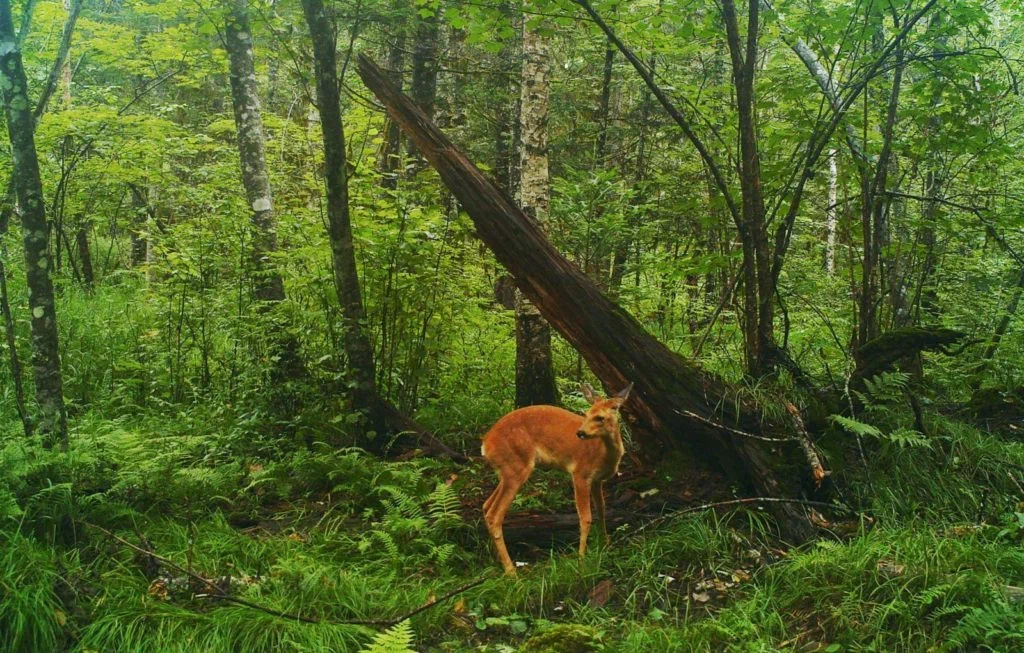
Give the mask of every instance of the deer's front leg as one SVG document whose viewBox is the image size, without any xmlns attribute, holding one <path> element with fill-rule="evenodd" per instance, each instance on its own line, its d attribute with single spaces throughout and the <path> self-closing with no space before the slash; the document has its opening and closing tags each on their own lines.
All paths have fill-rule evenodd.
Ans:
<svg viewBox="0 0 1024 653">
<path fill-rule="evenodd" d="M 581 476 L 573 476 L 575 502 L 580 523 L 580 535 L 579 554 L 581 557 L 585 554 L 588 535 L 592 521 L 592 517 L 590 499 L 591 489 L 589 480 Z"/>
<path fill-rule="evenodd" d="M 597 519 L 599 524 L 599 528 L 602 538 L 602 543 L 606 545 L 608 538 L 607 534 L 606 517 L 605 484 L 603 480 L 596 482 L 596 492 L 594 492 L 594 502 L 597 514 Z"/>
</svg>

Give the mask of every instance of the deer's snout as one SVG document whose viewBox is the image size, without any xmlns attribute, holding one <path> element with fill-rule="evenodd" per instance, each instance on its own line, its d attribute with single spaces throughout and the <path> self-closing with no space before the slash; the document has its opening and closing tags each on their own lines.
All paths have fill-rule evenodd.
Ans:
<svg viewBox="0 0 1024 653">
<path fill-rule="evenodd" d="M 577 431 L 577 437 L 582 440 L 587 438 L 587 433 L 583 430 L 581 429 Z"/>
</svg>

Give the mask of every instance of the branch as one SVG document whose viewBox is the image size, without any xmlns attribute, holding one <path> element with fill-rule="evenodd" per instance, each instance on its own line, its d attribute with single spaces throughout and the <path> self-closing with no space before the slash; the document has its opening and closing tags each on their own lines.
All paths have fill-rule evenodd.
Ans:
<svg viewBox="0 0 1024 653">
<path fill-rule="evenodd" d="M 884 191 L 888 196 L 927 202 L 933 202 L 961 210 L 967 211 L 975 215 L 985 227 L 986 231 L 1019 265 L 1024 266 L 1024 257 L 1020 254 L 997 232 L 995 228 L 983 214 L 983 210 L 978 207 L 963 204 L 936 197 L 929 197 L 913 194 L 894 191 Z"/>
<path fill-rule="evenodd" d="M 16 45 L 20 50 L 29 32 L 34 11 L 34 5 L 36 4 L 36 0 L 27 0 L 27 1 L 22 13 L 21 22 L 16 40 Z"/>
<path fill-rule="evenodd" d="M 647 67 L 616 35 L 610 27 L 589 3 L 588 0 L 572 0 L 585 10 L 606 36 L 632 65 L 655 97 L 692 143 L 711 172 L 716 185 L 722 194 L 733 218 L 738 224 L 741 219 L 740 212 L 729 187 L 719 167 L 708 149 L 685 116 L 680 112 L 656 83 Z"/>
<path fill-rule="evenodd" d="M 77 520 L 84 526 L 95 529 L 132 550 L 158 560 L 170 568 L 183 574 L 212 590 L 210 593 L 196 594 L 194 598 L 220 600 L 242 605 L 281 618 L 312 624 L 327 623 L 337 625 L 364 625 L 384 627 L 390 627 L 417 615 L 442 602 L 460 593 L 482 584 L 493 576 L 493 572 L 484 575 L 467 584 L 463 585 L 408 612 L 391 619 L 367 620 L 336 620 L 318 619 L 280 611 L 257 604 L 225 593 L 221 587 L 214 582 L 178 564 L 167 558 L 127 541 L 103 527 L 85 521 Z"/>
<path fill-rule="evenodd" d="M 33 125 L 37 124 L 57 86 L 63 65 L 69 54 L 74 28 L 82 8 L 83 0 L 74 0 L 64 26 L 61 39 L 56 58 L 50 70 L 45 84 L 33 112 Z M 0 202 L 0 238 L 6 233 L 9 227 L 9 223 L 14 211 L 15 194 L 14 176 L 13 172 L 6 185 L 4 194 Z M 20 49 L 22 42 L 27 34 L 34 0 L 29 2 L 23 15 L 21 29 L 17 38 L 16 47 Z"/>
<path fill-rule="evenodd" d="M 820 486 L 821 482 L 832 473 L 822 466 L 820 458 L 807 433 L 797 408 L 791 402 L 785 402 L 786 409 L 790 414 L 799 435 L 794 437 L 776 438 L 754 434 L 730 427 L 713 421 L 689 410 L 676 410 L 677 413 L 696 420 L 719 430 L 738 436 L 773 443 L 794 442 L 798 443 L 811 470 L 811 474 L 816 486 Z"/>
<path fill-rule="evenodd" d="M 807 180 L 811 178 L 815 166 L 835 130 L 842 121 L 853 103 L 867 87 L 870 81 L 881 72 L 882 66 L 897 47 L 902 48 L 902 44 L 911 30 L 935 4 L 938 0 L 928 0 L 923 7 L 908 20 L 900 31 L 882 50 L 878 57 L 866 70 L 859 81 L 850 85 L 846 94 L 833 107 L 832 118 L 823 126 L 817 127 L 810 137 L 802 172 L 793 191 L 787 214 L 777 229 L 775 237 L 776 243 L 771 272 L 773 280 L 777 282 L 791 239 L 792 232 L 806 185 Z M 782 189 L 782 196 L 787 195 L 787 189 Z"/>
<path fill-rule="evenodd" d="M 851 508 L 842 504 L 817 501 L 774 497 L 752 497 L 707 503 L 669 512 L 645 524 L 632 533 L 631 538 L 647 529 L 668 519 L 688 514 L 722 507 L 766 503 L 777 503 L 801 505 L 811 507 L 817 507 L 835 509 L 854 515 L 861 514 Z"/>
</svg>

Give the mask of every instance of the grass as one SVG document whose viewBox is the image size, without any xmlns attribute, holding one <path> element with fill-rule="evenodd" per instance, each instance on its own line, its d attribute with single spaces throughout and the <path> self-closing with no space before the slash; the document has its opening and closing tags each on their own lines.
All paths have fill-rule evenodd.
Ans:
<svg viewBox="0 0 1024 653">
<path fill-rule="evenodd" d="M 757 511 L 688 515 L 639 533 L 616 532 L 610 546 L 594 545 L 581 563 L 570 545 L 557 547 L 525 567 L 517 581 L 496 577 L 412 618 L 407 627 L 390 633 L 390 649 L 379 629 L 333 621 L 395 618 L 498 567 L 476 522 L 476 505 L 492 482 L 489 470 L 427 461 L 382 464 L 356 451 L 317 447 L 266 459 L 229 459 L 196 420 L 165 424 L 159 438 L 151 421 L 105 420 L 87 415 L 79 419 L 71 451 L 63 457 L 10 438 L 0 452 L 0 649 L 16 651 L 67 650 L 193 651 L 336 650 L 396 650 L 410 636 L 414 650 L 833 651 L 1020 650 L 1024 619 L 1018 588 L 1024 585 L 1024 528 L 1012 475 L 1024 461 L 1022 446 L 948 420 L 934 420 L 931 449 L 881 448 L 873 452 L 873 522 L 865 521 L 850 535 L 784 551 L 772 538 L 771 524 Z M 157 585 L 138 554 L 80 523 L 96 522 L 135 544 L 143 533 L 157 553 L 212 579 L 231 575 L 234 595 L 269 608 L 322 621 L 311 625 L 236 605 L 194 597 L 182 575 L 165 568 Z M 523 505 L 542 507 L 565 497 L 526 497 Z"/>
</svg>

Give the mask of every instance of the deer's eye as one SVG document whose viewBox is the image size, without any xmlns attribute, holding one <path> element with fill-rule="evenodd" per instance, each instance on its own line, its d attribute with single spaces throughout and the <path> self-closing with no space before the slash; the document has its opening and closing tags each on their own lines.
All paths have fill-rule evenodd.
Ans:
<svg viewBox="0 0 1024 653">
<path fill-rule="evenodd" d="M 593 418 L 595 422 L 600 423 L 604 422 L 606 417 L 598 415 L 600 416 L 596 416 Z"/>
</svg>

